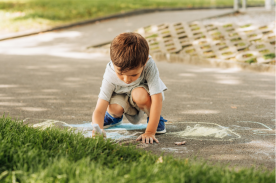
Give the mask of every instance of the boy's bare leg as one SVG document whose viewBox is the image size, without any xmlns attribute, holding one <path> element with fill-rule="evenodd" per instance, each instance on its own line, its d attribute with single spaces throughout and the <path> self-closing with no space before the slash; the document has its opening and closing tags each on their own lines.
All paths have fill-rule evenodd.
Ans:
<svg viewBox="0 0 276 183">
<path fill-rule="evenodd" d="M 138 87 L 140 88 L 135 88 L 132 92 L 132 98 L 136 105 L 145 112 L 147 113 L 148 117 L 150 117 L 150 109 L 152 105 L 152 101 L 151 97 L 148 93 L 143 87 Z M 150 123 L 149 123 L 146 130 L 144 134 L 140 135 L 136 140 L 138 141 L 142 140 L 142 143 L 149 143 L 153 144 L 154 141 L 158 143 L 159 143 L 158 139 L 156 139 L 155 134 L 157 127 L 157 124 L 151 123 L 151 126 Z M 156 116 L 154 116 L 153 115 L 153 120 L 155 120 Z M 147 131 L 149 127 L 150 129 L 149 131 Z M 156 129 L 154 130 L 151 129 L 154 129 L 154 128 Z M 155 112 L 154 110 L 153 112 Z M 152 114 L 154 115 L 154 113 Z"/>
<path fill-rule="evenodd" d="M 123 107 L 119 106 L 121 105 L 115 104 L 110 104 L 107 109 L 108 113 L 115 118 L 121 118 L 123 114 L 124 110 Z"/>
<path fill-rule="evenodd" d="M 132 93 L 131 93 L 133 101 L 135 102 L 137 106 L 145 112 L 148 116 L 150 115 L 151 99 L 151 98 L 147 91 L 142 87 L 138 87 L 138 88 L 133 89 Z"/>
</svg>

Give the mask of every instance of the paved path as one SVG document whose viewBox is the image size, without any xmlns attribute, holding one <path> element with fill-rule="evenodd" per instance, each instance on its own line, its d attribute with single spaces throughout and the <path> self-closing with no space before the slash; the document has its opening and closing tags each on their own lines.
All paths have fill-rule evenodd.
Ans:
<svg viewBox="0 0 276 183">
<path fill-rule="evenodd" d="M 167 125 L 168 134 L 159 136 L 160 145 L 145 146 L 144 148 L 158 154 L 162 152 L 170 153 L 183 158 L 191 157 L 195 155 L 217 162 L 218 161 L 240 166 L 258 166 L 263 165 L 271 169 L 275 167 L 275 80 L 274 76 L 248 72 L 243 72 L 233 69 L 227 70 L 161 62 L 157 62 L 162 79 L 169 89 L 166 93 L 162 115 L 170 121 Z M 103 55 L 94 53 L 89 54 L 81 51 L 84 46 L 101 43 L 108 40 L 128 28 L 120 25 L 127 24 L 135 25 L 131 30 L 150 23 L 161 23 L 163 19 L 157 19 L 143 18 L 144 23 L 135 17 L 127 19 L 123 19 L 100 23 L 96 25 L 78 27 L 66 30 L 0 42 L 0 114 L 8 114 L 14 118 L 27 119 L 26 122 L 33 123 L 43 122 L 47 119 L 59 120 L 72 124 L 79 124 L 85 121 L 91 121 L 91 115 L 95 105 L 104 70 L 109 58 Z M 199 12 L 183 12 L 191 16 L 186 16 L 187 20 L 193 20 L 191 14 L 200 16 Z M 175 146 L 174 142 L 184 140 L 188 143 L 183 146 Z M 166 17 L 171 14 L 167 13 L 160 13 Z M 109 28 L 114 30 L 107 34 Z"/>
</svg>

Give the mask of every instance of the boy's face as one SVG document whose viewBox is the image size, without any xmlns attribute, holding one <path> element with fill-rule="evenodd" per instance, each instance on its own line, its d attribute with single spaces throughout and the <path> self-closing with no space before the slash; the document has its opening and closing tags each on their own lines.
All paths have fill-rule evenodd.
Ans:
<svg viewBox="0 0 276 183">
<path fill-rule="evenodd" d="M 119 70 L 119 67 L 118 67 L 114 65 L 114 67 L 117 77 L 121 80 L 127 84 L 129 84 L 133 82 L 139 78 L 143 70 L 144 66 L 135 68 L 136 69 L 129 70 L 125 72 L 121 73 Z"/>
</svg>

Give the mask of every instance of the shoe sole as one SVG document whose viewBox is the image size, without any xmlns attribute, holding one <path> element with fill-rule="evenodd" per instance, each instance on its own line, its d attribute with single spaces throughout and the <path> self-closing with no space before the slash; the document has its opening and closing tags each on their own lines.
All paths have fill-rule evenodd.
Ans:
<svg viewBox="0 0 276 183">
<path fill-rule="evenodd" d="M 157 131 L 156 134 L 162 134 L 166 133 L 166 129 L 165 129 L 161 131 Z"/>
<path fill-rule="evenodd" d="M 104 129 L 116 126 L 122 124 L 122 122 L 118 122 L 118 123 L 112 125 L 108 125 L 103 127 Z"/>
</svg>

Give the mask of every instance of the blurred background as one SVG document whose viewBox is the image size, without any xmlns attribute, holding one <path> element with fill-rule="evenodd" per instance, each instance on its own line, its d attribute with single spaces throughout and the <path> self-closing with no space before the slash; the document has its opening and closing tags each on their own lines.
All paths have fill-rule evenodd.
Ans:
<svg viewBox="0 0 276 183">
<path fill-rule="evenodd" d="M 234 0 L 117 0 L 113 1 L 105 0 L 0 0 L 0 34 L 4 34 L 17 32 L 37 30 L 65 24 L 109 15 L 119 13 L 142 9 L 167 8 L 187 8 L 191 9 L 196 8 L 212 8 L 216 9 L 221 8 L 233 8 L 234 4 Z M 264 7 L 265 0 L 247 0 L 247 7 Z M 241 2 L 239 2 L 240 6 Z"/>
</svg>

